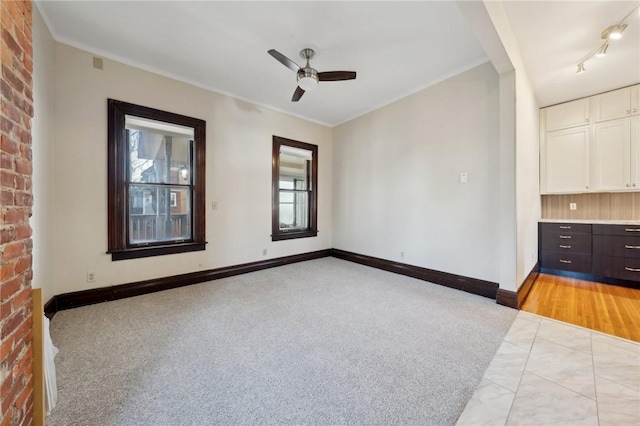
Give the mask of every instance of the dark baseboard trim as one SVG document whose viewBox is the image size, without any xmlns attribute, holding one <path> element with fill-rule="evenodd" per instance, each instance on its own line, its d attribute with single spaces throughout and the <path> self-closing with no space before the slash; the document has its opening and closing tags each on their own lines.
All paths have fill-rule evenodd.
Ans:
<svg viewBox="0 0 640 426">
<path fill-rule="evenodd" d="M 517 295 L 517 309 L 520 309 L 523 305 L 537 279 L 539 275 L 540 271 L 539 263 L 536 263 L 521 286 L 518 288 Z"/>
<path fill-rule="evenodd" d="M 383 270 L 400 274 L 456 289 L 494 299 L 495 300 L 499 285 L 496 283 L 434 270 L 416 266 L 349 252 L 337 249 L 331 249 L 331 256 L 345 260 L 350 261 Z"/>
<path fill-rule="evenodd" d="M 582 273 L 551 269 L 542 267 L 539 272 L 542 273 L 572 278 L 583 280 L 615 285 L 637 289 L 640 289 L 640 282 L 619 279 L 607 277 L 602 277 L 587 273 Z"/>
<path fill-rule="evenodd" d="M 52 319 L 58 310 L 57 307 L 57 296 L 54 296 L 50 299 L 44 305 L 44 313 L 47 318 Z"/>
<path fill-rule="evenodd" d="M 521 286 L 520 286 L 516 292 L 510 290 L 500 289 L 497 292 L 496 303 L 516 309 L 521 309 L 527 297 L 538 277 L 540 272 L 539 264 L 536 263 Z"/>
<path fill-rule="evenodd" d="M 293 263 L 316 259 L 330 256 L 330 249 L 288 256 L 243 264 L 220 268 L 130 283 L 56 295 L 45 304 L 45 312 L 50 319 L 59 311 L 103 302 L 116 300 L 190 285 L 275 267 Z"/>
<path fill-rule="evenodd" d="M 518 309 L 518 296 L 516 292 L 509 290 L 502 289 L 498 289 L 496 299 L 496 303 L 502 305 L 506 306 L 511 308 Z"/>
</svg>

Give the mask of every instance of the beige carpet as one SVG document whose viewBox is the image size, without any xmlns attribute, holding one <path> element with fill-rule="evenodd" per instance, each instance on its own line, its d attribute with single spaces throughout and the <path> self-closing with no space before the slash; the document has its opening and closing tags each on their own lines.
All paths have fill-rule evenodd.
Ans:
<svg viewBox="0 0 640 426">
<path fill-rule="evenodd" d="M 323 258 L 162 292 L 60 312 L 52 320 L 51 335 L 60 352 L 56 360 L 59 391 L 58 405 L 47 421 L 48 425 L 91 425 L 336 424 L 455 424 L 515 317 L 516 311 L 496 304 L 493 300 L 337 259 Z"/>
</svg>

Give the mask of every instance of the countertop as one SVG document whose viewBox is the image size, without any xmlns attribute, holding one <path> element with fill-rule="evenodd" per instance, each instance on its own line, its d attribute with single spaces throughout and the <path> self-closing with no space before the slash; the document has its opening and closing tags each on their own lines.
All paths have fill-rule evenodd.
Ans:
<svg viewBox="0 0 640 426">
<path fill-rule="evenodd" d="M 539 222 L 544 223 L 566 223 L 589 224 L 602 224 L 625 225 L 636 225 L 640 226 L 640 220 L 594 220 L 572 219 L 548 219 L 540 219 Z"/>
</svg>

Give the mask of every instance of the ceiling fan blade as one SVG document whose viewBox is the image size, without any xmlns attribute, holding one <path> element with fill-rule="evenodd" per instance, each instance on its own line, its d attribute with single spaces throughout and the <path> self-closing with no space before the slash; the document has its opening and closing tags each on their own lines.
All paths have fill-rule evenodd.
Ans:
<svg viewBox="0 0 640 426">
<path fill-rule="evenodd" d="M 292 98 L 292 102 L 298 102 L 299 100 L 305 92 L 305 90 L 304 90 L 298 86 L 295 91 Z"/>
<path fill-rule="evenodd" d="M 319 81 L 336 81 L 351 80 L 356 79 L 356 72 L 346 71 L 331 71 L 329 72 L 319 72 L 318 75 Z"/>
<path fill-rule="evenodd" d="M 281 63 L 290 69 L 295 72 L 298 72 L 301 68 L 293 61 L 274 49 L 272 49 L 268 51 L 269 54 Z"/>
</svg>

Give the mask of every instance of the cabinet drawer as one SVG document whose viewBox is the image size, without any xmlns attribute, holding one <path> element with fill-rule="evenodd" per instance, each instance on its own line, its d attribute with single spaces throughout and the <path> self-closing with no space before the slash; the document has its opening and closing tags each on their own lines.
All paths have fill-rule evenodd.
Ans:
<svg viewBox="0 0 640 426">
<path fill-rule="evenodd" d="M 547 232 L 542 234 L 541 248 L 544 250 L 590 254 L 592 249 L 592 238 L 591 234 L 581 234 L 565 232 Z"/>
<path fill-rule="evenodd" d="M 553 269 L 563 270 L 576 272 L 591 273 L 592 271 L 591 259 L 592 259 L 590 254 L 573 253 L 566 253 L 554 251 L 544 250 L 541 253 L 541 267 Z"/>
<path fill-rule="evenodd" d="M 617 225 L 597 224 L 593 224 L 593 234 L 604 235 L 612 235 L 635 236 L 640 236 L 640 224 L 634 225 Z"/>
<path fill-rule="evenodd" d="M 592 224 L 562 223 L 540 223 L 540 228 L 543 233 L 552 232 L 567 232 L 576 233 L 591 234 L 592 230 Z"/>
<path fill-rule="evenodd" d="M 601 235 L 593 235 L 593 252 L 594 256 L 609 256 L 631 258 L 640 258 L 640 236 L 635 237 L 623 236 Z"/>
<path fill-rule="evenodd" d="M 594 257 L 593 273 L 597 275 L 633 281 L 640 281 L 640 259 L 636 258 L 627 258 L 607 256 Z"/>
</svg>

